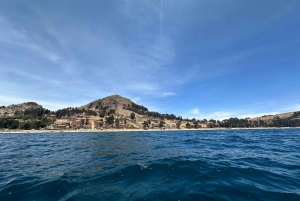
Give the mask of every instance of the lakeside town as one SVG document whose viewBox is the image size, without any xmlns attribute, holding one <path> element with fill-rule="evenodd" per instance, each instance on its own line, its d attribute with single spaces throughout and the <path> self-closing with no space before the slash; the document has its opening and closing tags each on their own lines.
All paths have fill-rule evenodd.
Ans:
<svg viewBox="0 0 300 201">
<path fill-rule="evenodd" d="M 232 128 L 251 128 L 282 127 L 300 127 L 300 111 L 274 115 L 265 115 L 261 117 L 240 119 L 238 118 L 231 118 L 222 120 L 206 119 L 199 120 L 194 118 L 190 119 L 184 119 L 180 116 L 176 116 L 173 114 L 161 114 L 157 112 L 151 112 L 145 107 L 137 104 L 130 100 L 119 95 L 113 95 L 92 102 L 83 106 L 74 108 L 70 107 L 55 111 L 51 111 L 34 102 L 30 102 L 14 105 L 0 107 L 0 130 L 8 131 L 9 130 L 35 130 L 64 131 L 68 130 L 72 131 L 85 130 L 93 131 L 100 130 L 122 130 L 126 129 L 137 130 L 159 129 L 160 130 L 181 129 Z"/>
</svg>

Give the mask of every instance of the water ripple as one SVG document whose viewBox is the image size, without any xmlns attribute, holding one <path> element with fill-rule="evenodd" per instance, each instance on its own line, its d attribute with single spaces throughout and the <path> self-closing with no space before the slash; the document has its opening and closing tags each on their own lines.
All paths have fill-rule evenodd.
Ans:
<svg viewBox="0 0 300 201">
<path fill-rule="evenodd" d="M 274 130 L 240 130 L 157 132 L 135 132 L 115 133 L 111 132 L 99 133 L 17 134 L 0 134 L 0 200 L 123 200 L 284 200 L 300 200 L 300 129 L 276 129 Z"/>
</svg>

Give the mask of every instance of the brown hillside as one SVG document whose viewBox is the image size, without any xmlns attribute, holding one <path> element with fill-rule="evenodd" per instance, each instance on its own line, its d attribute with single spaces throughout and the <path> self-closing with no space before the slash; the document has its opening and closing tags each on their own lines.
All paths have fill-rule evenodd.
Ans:
<svg viewBox="0 0 300 201">
<path fill-rule="evenodd" d="M 266 121 L 270 121 L 275 118 L 285 119 L 290 117 L 295 113 L 293 112 L 287 112 L 289 113 L 285 113 L 273 115 L 265 115 L 261 117 L 250 118 L 249 120 L 254 121 L 261 120 Z M 296 110 L 295 112 L 297 112 Z"/>
<path fill-rule="evenodd" d="M 134 102 L 127 98 L 125 98 L 119 95 L 114 95 L 106 97 L 105 98 L 94 101 L 78 108 L 82 109 L 83 108 L 87 110 L 92 110 L 97 112 L 100 113 L 100 111 L 108 111 L 111 109 L 115 109 L 115 114 L 118 115 L 122 116 L 129 117 L 130 115 L 133 111 L 132 111 L 128 109 L 123 109 L 125 108 L 132 107 L 132 104 L 134 104 Z M 136 113 L 135 115 L 138 117 L 142 116 Z"/>
<path fill-rule="evenodd" d="M 25 102 L 27 103 L 16 104 L 10 105 L 6 107 L 4 106 L 0 107 L 0 117 L 11 117 L 17 115 L 23 115 L 25 110 L 29 109 L 42 108 L 42 106 L 34 102 Z"/>
</svg>

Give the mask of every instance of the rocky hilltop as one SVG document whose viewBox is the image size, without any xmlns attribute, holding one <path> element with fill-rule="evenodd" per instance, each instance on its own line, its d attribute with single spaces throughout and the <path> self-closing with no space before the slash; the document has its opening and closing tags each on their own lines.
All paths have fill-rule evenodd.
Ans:
<svg viewBox="0 0 300 201">
<path fill-rule="evenodd" d="M 167 123 L 173 124 L 176 123 L 175 120 L 181 120 L 181 117 L 177 117 L 172 114 L 161 114 L 157 112 L 153 112 L 149 111 L 145 106 L 139 105 L 135 103 L 129 99 L 118 95 L 113 95 L 100 99 L 96 100 L 80 107 L 72 108 L 66 108 L 56 111 L 55 115 L 57 119 L 56 122 L 58 124 L 67 124 L 74 128 L 96 128 L 100 127 L 111 128 L 141 128 L 146 125 L 155 127 L 159 125 L 157 124 L 162 121 L 161 125 Z"/>
<path fill-rule="evenodd" d="M 148 112 L 148 110 L 146 107 L 135 104 L 134 102 L 127 98 L 123 97 L 119 95 L 112 95 L 92 102 L 78 108 L 81 109 L 89 110 L 97 112 L 98 115 L 103 114 L 100 116 L 104 116 L 111 113 L 111 114 L 115 114 L 119 116 L 130 116 L 131 112 L 135 112 L 137 116 L 140 116 Z"/>
<path fill-rule="evenodd" d="M 18 104 L 14 104 L 7 106 L 0 106 L 0 117 L 7 117 L 22 116 L 26 110 L 38 109 L 43 108 L 42 106 L 34 102 L 26 102 L 24 103 Z"/>
</svg>

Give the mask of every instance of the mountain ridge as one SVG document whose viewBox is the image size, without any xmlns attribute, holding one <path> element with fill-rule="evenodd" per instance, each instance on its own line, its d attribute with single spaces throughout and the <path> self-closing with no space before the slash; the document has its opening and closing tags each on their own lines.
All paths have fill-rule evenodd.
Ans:
<svg viewBox="0 0 300 201">
<path fill-rule="evenodd" d="M 161 114 L 157 112 L 150 112 L 146 107 L 137 104 L 128 98 L 123 97 L 117 94 L 98 99 L 86 104 L 79 107 L 76 107 L 76 111 L 80 110 L 85 111 L 89 114 L 102 117 L 108 116 L 113 114 L 117 116 L 128 117 L 133 113 L 135 113 L 136 117 L 141 118 L 144 116 L 164 119 L 175 119 L 179 120 L 181 118 L 174 116 L 176 115 Z M 23 116 L 26 110 L 41 109 L 47 110 L 41 105 L 35 102 L 24 102 L 26 103 L 14 104 L 7 106 L 0 106 L 0 118 L 8 117 Z M 266 115 L 259 117 L 246 118 L 247 120 L 252 122 L 261 120 L 269 123 L 274 120 L 281 119 L 292 119 L 290 120 L 298 119 L 298 114 L 300 111 L 293 111 L 295 112 L 290 112 L 273 115 Z M 69 110 L 73 109 L 64 108 L 56 111 Z"/>
</svg>

